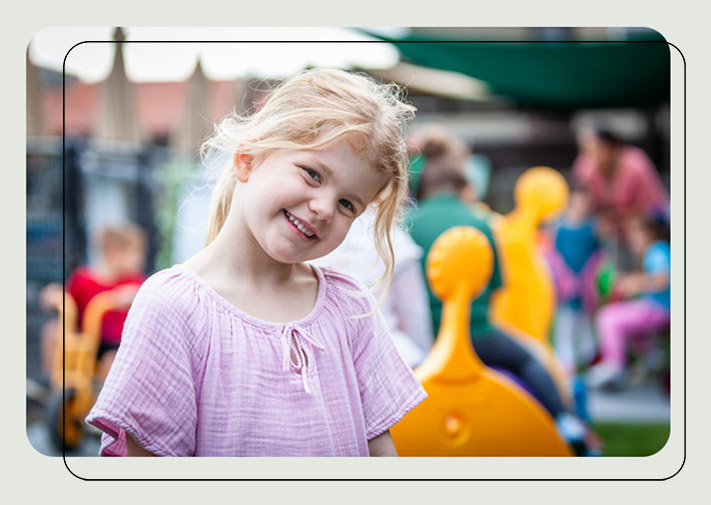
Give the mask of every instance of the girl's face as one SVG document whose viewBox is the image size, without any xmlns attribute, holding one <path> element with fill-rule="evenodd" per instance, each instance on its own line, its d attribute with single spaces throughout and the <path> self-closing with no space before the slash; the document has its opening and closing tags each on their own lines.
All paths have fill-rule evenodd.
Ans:
<svg viewBox="0 0 711 505">
<path fill-rule="evenodd" d="M 368 161 L 354 152 L 344 135 L 316 149 L 280 149 L 263 158 L 256 158 L 250 162 L 238 164 L 237 175 L 243 186 L 237 196 L 245 230 L 268 256 L 281 263 L 297 263 L 321 257 L 333 251 L 344 239 L 354 219 L 362 213 L 388 181 L 387 175 L 374 169 Z"/>
</svg>

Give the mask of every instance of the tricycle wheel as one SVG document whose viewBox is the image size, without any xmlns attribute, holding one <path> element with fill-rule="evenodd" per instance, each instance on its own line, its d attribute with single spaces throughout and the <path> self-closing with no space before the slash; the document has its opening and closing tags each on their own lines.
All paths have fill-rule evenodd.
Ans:
<svg viewBox="0 0 711 505">
<path fill-rule="evenodd" d="M 47 422 L 49 429 L 51 440 L 56 450 L 70 452 L 77 448 L 81 440 L 83 433 L 82 426 L 79 421 L 71 417 L 72 408 L 72 404 L 75 400 L 75 390 L 70 388 L 66 390 L 64 396 L 60 393 L 54 393 L 49 403 L 47 413 Z"/>
</svg>

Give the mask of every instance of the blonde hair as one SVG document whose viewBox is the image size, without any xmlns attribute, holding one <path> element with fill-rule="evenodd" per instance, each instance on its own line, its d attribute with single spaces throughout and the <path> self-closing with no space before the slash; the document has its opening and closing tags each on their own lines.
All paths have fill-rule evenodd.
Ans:
<svg viewBox="0 0 711 505">
<path fill-rule="evenodd" d="M 414 117 L 414 107 L 404 102 L 402 90 L 396 85 L 379 83 L 364 75 L 329 69 L 314 69 L 302 72 L 278 85 L 263 103 L 258 111 L 250 116 L 241 116 L 233 113 L 216 125 L 214 132 L 202 145 L 201 154 L 204 160 L 218 152 L 229 155 L 215 186 L 210 207 L 206 245 L 213 241 L 221 229 L 229 213 L 237 179 L 233 160 L 235 154 L 265 157 L 279 149 L 296 149 L 317 148 L 345 134 L 354 151 L 364 156 L 375 169 L 385 172 L 390 176 L 387 183 L 376 196 L 373 202 L 377 207 L 374 230 L 376 250 L 387 267 L 378 285 L 389 285 L 393 275 L 394 263 L 391 229 L 397 222 L 408 191 L 407 180 L 408 159 L 405 142 L 405 127 Z"/>
</svg>

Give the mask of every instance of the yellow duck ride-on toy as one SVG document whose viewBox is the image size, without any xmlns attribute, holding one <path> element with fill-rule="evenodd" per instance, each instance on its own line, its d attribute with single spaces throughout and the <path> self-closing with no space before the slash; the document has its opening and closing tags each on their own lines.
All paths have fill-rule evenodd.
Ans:
<svg viewBox="0 0 711 505">
<path fill-rule="evenodd" d="M 52 393 L 47 410 L 47 422 L 52 443 L 58 450 L 71 451 L 78 447 L 84 434 L 84 419 L 95 401 L 99 387 L 97 375 L 97 355 L 101 337 L 102 320 L 106 312 L 121 306 L 117 290 L 103 292 L 93 297 L 85 308 L 81 329 L 76 332 L 78 313 L 76 303 L 69 293 L 65 292 L 55 300 L 54 305 L 63 324 L 57 326 L 59 334 L 57 335 L 51 378 Z"/>
<path fill-rule="evenodd" d="M 444 232 L 435 242 L 427 259 L 427 276 L 433 290 L 443 301 L 443 317 L 438 337 L 430 353 L 415 372 L 429 396 L 390 430 L 399 455 L 404 456 L 573 456 L 571 448 L 558 434 L 554 420 L 538 402 L 515 382 L 483 364 L 476 354 L 470 340 L 469 325 L 471 299 L 480 293 L 491 275 L 493 264 L 493 254 L 485 236 L 473 227 L 457 227 Z"/>
</svg>

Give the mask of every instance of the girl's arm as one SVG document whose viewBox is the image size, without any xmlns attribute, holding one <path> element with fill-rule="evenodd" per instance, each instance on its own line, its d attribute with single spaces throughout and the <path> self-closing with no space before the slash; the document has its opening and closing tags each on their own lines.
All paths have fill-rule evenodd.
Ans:
<svg viewBox="0 0 711 505">
<path fill-rule="evenodd" d="M 368 441 L 368 446 L 370 457 L 387 456 L 397 457 L 398 456 L 390 434 L 389 430 Z"/>
<path fill-rule="evenodd" d="M 155 456 L 155 454 L 149 452 L 142 448 L 133 438 L 129 433 L 126 433 L 126 442 L 127 456 L 142 457 L 146 457 Z"/>
</svg>

